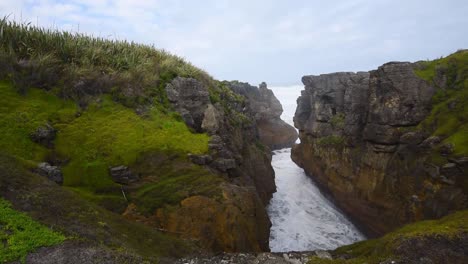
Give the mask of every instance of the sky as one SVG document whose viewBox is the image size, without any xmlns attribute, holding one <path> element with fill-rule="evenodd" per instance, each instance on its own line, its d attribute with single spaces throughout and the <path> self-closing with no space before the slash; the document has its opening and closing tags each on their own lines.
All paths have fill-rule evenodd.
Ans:
<svg viewBox="0 0 468 264">
<path fill-rule="evenodd" d="M 375 69 L 387 61 L 414 61 L 440 58 L 468 46 L 468 0 L 462 0 L 259 0 L 103 0 L 71 0 L 67 1 L 51 0 L 0 0 L 0 15 L 19 21 L 28 22 L 38 26 L 83 33 L 113 39 L 123 39 L 148 44 L 167 50 L 186 59 L 221 80 L 241 80 L 256 85 L 263 81 L 273 85 L 299 85 L 302 76 L 341 71 L 365 71 Z"/>
</svg>

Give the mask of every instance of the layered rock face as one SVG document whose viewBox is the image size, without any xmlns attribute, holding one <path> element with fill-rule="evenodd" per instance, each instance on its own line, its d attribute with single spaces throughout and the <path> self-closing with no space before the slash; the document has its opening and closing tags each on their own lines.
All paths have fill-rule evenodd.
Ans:
<svg viewBox="0 0 468 264">
<path fill-rule="evenodd" d="M 249 111 L 253 112 L 257 124 L 260 141 L 272 150 L 290 147 L 294 144 L 298 137 L 297 131 L 291 126 L 282 120 L 280 117 L 283 111 L 281 104 L 270 89 L 268 89 L 266 83 L 261 83 L 258 88 L 247 83 L 235 82 L 230 82 L 229 87 L 235 92 L 244 96 L 248 99 L 248 105 Z"/>
<path fill-rule="evenodd" d="M 179 112 L 187 125 L 199 132 L 208 133 L 211 137 L 209 145 L 209 153 L 205 155 L 191 155 L 190 159 L 194 163 L 208 168 L 227 180 L 221 185 L 222 196 L 216 199 L 202 196 L 192 196 L 182 201 L 177 209 L 169 210 L 159 210 L 155 215 L 156 222 L 164 229 L 186 238 L 198 240 L 202 247 L 215 251 L 235 252 L 244 251 L 269 251 L 269 229 L 271 225 L 265 208 L 276 189 L 274 181 L 274 172 L 271 166 L 271 153 L 267 150 L 258 147 L 258 136 L 255 118 L 255 112 L 251 109 L 245 110 L 245 101 L 226 98 L 221 102 L 214 103 L 210 101 L 208 88 L 195 79 L 178 77 L 166 86 L 168 98 L 175 110 Z"/>
<path fill-rule="evenodd" d="M 414 71 L 418 64 L 393 62 L 385 64 L 374 71 L 353 73 L 336 73 L 317 76 L 304 76 L 302 80 L 306 88 L 298 99 L 298 105 L 294 119 L 295 125 L 299 130 L 301 143 L 293 147 L 292 158 L 300 166 L 323 187 L 330 191 L 339 206 L 366 229 L 369 235 L 382 234 L 408 222 L 429 218 L 438 218 L 454 210 L 466 208 L 468 195 L 463 184 L 467 173 L 466 163 L 459 162 L 440 167 L 433 165 L 429 160 L 431 141 L 436 140 L 423 131 L 413 129 L 431 112 L 431 98 L 437 90 L 423 80 L 417 77 Z"/>
</svg>

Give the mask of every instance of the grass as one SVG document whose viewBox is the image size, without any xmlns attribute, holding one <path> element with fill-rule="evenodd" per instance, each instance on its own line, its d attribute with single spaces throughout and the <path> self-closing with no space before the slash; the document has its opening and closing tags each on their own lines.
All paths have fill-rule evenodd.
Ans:
<svg viewBox="0 0 468 264">
<path fill-rule="evenodd" d="M 399 245 L 403 241 L 415 238 L 434 237 L 439 236 L 452 237 L 464 232 L 468 232 L 468 210 L 463 211 L 459 211 L 455 213 L 438 220 L 427 220 L 414 223 L 407 225 L 380 238 L 367 240 L 336 249 L 332 254 L 339 256 L 346 255 L 351 258 L 345 259 L 337 259 L 331 260 L 321 259 L 314 257 L 310 259 L 309 264 L 333 264 L 344 263 L 348 264 L 357 263 L 379 263 L 390 258 L 395 259 L 399 259 L 393 252 Z"/>
<path fill-rule="evenodd" d="M 70 162 L 64 167 L 65 185 L 72 186 L 90 186 L 96 190 L 112 186 L 112 181 L 108 175 L 108 166 L 129 165 L 134 163 L 140 154 L 152 150 L 168 152 L 202 154 L 208 151 L 208 143 L 209 137 L 205 134 L 192 134 L 183 122 L 175 119 L 170 115 L 163 114 L 154 107 L 144 118 L 135 114 L 132 110 L 112 101 L 109 97 L 103 97 L 101 102 L 91 104 L 87 110 L 78 118 L 60 128 L 60 132 L 56 141 L 56 149 L 59 154 L 71 158 Z"/>
<path fill-rule="evenodd" d="M 336 147 L 343 146 L 345 142 L 345 139 L 341 136 L 332 135 L 323 137 L 317 139 L 317 144 L 321 146 L 334 146 Z"/>
<path fill-rule="evenodd" d="M 221 197 L 221 192 L 220 185 L 223 181 L 223 179 L 201 167 L 196 165 L 191 165 L 190 167 L 179 169 L 164 168 L 162 171 L 166 171 L 166 173 L 159 174 L 153 183 L 147 184 L 142 187 L 131 196 L 131 201 L 138 205 L 138 210 L 145 215 L 150 215 L 154 213 L 156 209 L 161 208 L 167 205 L 176 205 L 182 200 L 191 196 L 200 195 L 211 197 Z"/>
<path fill-rule="evenodd" d="M 6 17 L 0 20 L 0 58 L 3 63 L 0 67 L 0 79 L 7 77 L 14 81 L 16 87 L 21 91 L 34 87 L 46 89 L 58 89 L 63 96 L 75 99 L 81 99 L 90 94 L 93 95 L 112 91 L 116 99 L 122 99 L 127 106 L 135 106 L 142 103 L 164 103 L 165 95 L 164 90 L 165 84 L 176 76 L 193 77 L 207 84 L 214 82 L 212 78 L 205 72 L 182 59 L 163 50 L 159 50 L 151 46 L 139 44 L 133 42 L 112 40 L 87 36 L 79 33 L 72 33 L 35 27 L 28 23 L 18 23 L 9 21 Z"/>
<path fill-rule="evenodd" d="M 153 259 L 159 256 L 179 256 L 187 254 L 193 250 L 193 246 L 190 242 L 181 240 L 139 223 L 128 221 L 118 214 L 112 213 L 93 203 L 83 199 L 82 195 L 51 183 L 43 177 L 31 172 L 16 158 L 0 153 L 0 196 L 8 198 L 18 210 L 27 210 L 29 215 L 47 226 L 51 226 L 68 237 L 87 242 L 91 245 L 104 246 L 112 250 L 125 251 L 140 255 L 145 258 Z M 27 236 L 34 234 L 34 230 L 23 235 Z"/>
<path fill-rule="evenodd" d="M 343 129 L 345 125 L 345 117 L 343 113 L 339 113 L 335 115 L 330 119 L 330 122 L 334 129 Z"/>
<path fill-rule="evenodd" d="M 111 166 L 124 165 L 132 165 L 142 153 L 152 151 L 178 153 L 185 155 L 189 153 L 200 154 L 207 152 L 209 137 L 205 134 L 193 134 L 182 121 L 173 114 L 161 112 L 158 108 L 154 107 L 143 117 L 136 114 L 133 110 L 111 100 L 110 95 L 103 95 L 98 97 L 83 111 L 72 101 L 60 99 L 51 92 L 32 88 L 24 95 L 18 94 L 9 82 L 1 82 L 0 87 L 1 96 L 0 101 L 0 128 L 2 132 L 0 139 L 0 146 L 4 152 L 23 160 L 37 162 L 45 160 L 50 156 L 55 156 L 62 160 L 69 160 L 63 168 L 64 180 L 64 185 L 72 187 L 86 198 L 101 204 L 107 204 L 109 208 L 115 206 L 121 208 L 123 204 L 120 187 L 111 180 L 107 169 Z M 49 123 L 59 130 L 54 149 L 48 149 L 35 143 L 29 138 L 29 134 L 44 123 Z"/>
<path fill-rule="evenodd" d="M 188 153 L 199 154 L 207 152 L 209 136 L 203 134 L 193 134 L 182 121 L 181 117 L 172 111 L 166 97 L 165 86 L 176 77 L 193 77 L 209 88 L 211 101 L 223 107 L 227 121 L 232 125 L 241 126 L 250 123 L 251 119 L 235 109 L 243 109 L 245 102 L 243 97 L 232 92 L 226 83 L 215 81 L 209 75 L 178 57 L 150 46 L 124 41 L 117 41 L 34 27 L 29 24 L 18 24 L 5 18 L 0 21 L 0 80 L 6 80 L 0 84 L 0 91 L 3 96 L 0 100 L 0 127 L 2 134 L 0 145 L 5 152 L 28 163 L 31 168 L 38 162 L 46 160 L 60 163 L 64 176 L 64 185 L 88 200 L 112 209 L 124 207 L 120 188 L 109 176 L 109 167 L 123 165 L 138 170 L 134 164 L 144 153 L 155 152 L 186 157 Z M 145 204 L 144 208 L 154 208 L 164 202 L 174 203 L 184 198 L 186 193 L 208 194 L 206 185 L 215 188 L 220 179 L 198 169 L 189 169 L 180 176 L 174 174 L 176 170 L 157 167 L 158 177 L 134 198 Z M 29 140 L 29 134 L 40 126 L 47 123 L 53 125 L 58 131 L 53 149 L 48 149 Z M 136 109 L 144 109 L 143 115 L 134 114 Z M 154 197 L 155 203 L 150 206 L 149 197 Z M 190 182 L 184 186 L 183 181 Z"/>
<path fill-rule="evenodd" d="M 0 82 L 0 121 L 0 128 L 1 132 L 0 143 L 0 148 L 5 152 L 17 157 L 28 160 L 44 160 L 48 153 L 47 149 L 31 141 L 29 135 L 39 127 L 50 121 L 55 122 L 66 122 L 74 118 L 76 111 L 76 107 L 73 102 L 60 99 L 53 95 L 41 90 L 35 89 L 31 90 L 28 94 L 22 96 L 15 91 L 10 83 L 6 82 Z"/>
<path fill-rule="evenodd" d="M 0 243 L 4 243 L 0 247 L 0 262 L 4 263 L 12 261 L 21 260 L 24 262 L 27 254 L 36 250 L 36 248 L 56 245 L 61 243 L 66 239 L 63 235 L 48 228 L 31 219 L 30 217 L 11 208 L 11 204 L 2 198 L 0 198 Z"/>
<path fill-rule="evenodd" d="M 442 137 L 444 139 L 443 143 L 451 143 L 454 147 L 454 155 L 461 156 L 468 156 L 468 51 L 460 51 L 445 58 L 423 63 L 422 68 L 415 72 L 418 76 L 436 85 L 437 72 L 442 72 L 446 77 L 446 87 L 439 87 L 433 98 L 433 103 L 431 112 L 427 118 L 420 123 L 419 129 L 429 131 L 434 135 Z"/>
</svg>

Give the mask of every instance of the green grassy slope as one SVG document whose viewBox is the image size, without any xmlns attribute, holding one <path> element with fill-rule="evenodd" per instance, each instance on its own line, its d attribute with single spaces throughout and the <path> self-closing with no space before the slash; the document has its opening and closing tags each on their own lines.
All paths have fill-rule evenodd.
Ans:
<svg viewBox="0 0 468 264">
<path fill-rule="evenodd" d="M 4 195 L 9 190 L 2 188 L 21 182 L 21 186 L 30 186 L 19 196 L 6 196 L 14 204 L 32 196 L 39 200 L 31 206 L 14 206 L 20 209 L 27 207 L 33 217 L 50 224 L 56 222 L 65 235 L 70 233 L 107 245 L 131 249 L 144 256 L 173 255 L 183 254 L 188 249 L 184 243 L 152 229 L 124 220 L 120 215 L 106 211 L 101 207 L 120 213 L 131 203 L 135 203 L 141 213 L 151 215 L 158 208 L 176 205 L 182 200 L 192 195 L 203 195 L 221 199 L 219 185 L 226 180 L 206 169 L 189 162 L 187 154 L 202 154 L 208 151 L 209 135 L 192 132 L 171 108 L 163 88 L 177 76 L 195 78 L 210 89 L 212 103 L 219 103 L 229 110 L 229 103 L 240 101 L 230 90 L 221 86 L 206 73 L 180 58 L 150 46 L 121 41 L 115 41 L 51 30 L 46 30 L 1 19 L 0 27 L 0 146 L 2 150 L 0 162 L 0 174 L 3 185 L 0 190 Z M 45 161 L 60 165 L 64 176 L 64 188 L 54 187 L 34 187 L 48 184 L 32 172 L 38 163 Z M 109 172 L 110 166 L 128 165 L 134 174 L 144 177 L 142 181 L 128 188 L 124 198 L 122 186 L 112 181 Z M 52 146 L 46 147 L 32 141 L 30 136 L 38 128 L 49 124 L 58 131 Z M 242 114 L 232 115 L 233 121 L 243 118 Z M 50 193 L 43 190 L 53 188 Z"/>
<path fill-rule="evenodd" d="M 28 169 L 28 165 L 10 156 L 0 153 L 0 195 L 11 202 L 15 209 L 25 211 L 34 219 L 64 234 L 71 240 L 85 241 L 91 245 L 104 246 L 116 251 L 133 253 L 149 259 L 154 259 L 160 256 L 178 256 L 186 254 L 193 250 L 193 245 L 177 239 L 170 234 L 161 232 L 145 225 L 129 221 L 117 214 L 108 211 L 92 202 L 88 201 L 76 193 L 52 183 L 43 177 L 33 173 Z M 32 232 L 25 232 L 25 236 L 31 235 L 30 239 L 35 239 Z M 7 245 L 6 250 L 16 250 L 15 248 L 9 249 Z"/>
<path fill-rule="evenodd" d="M 432 239 L 439 239 L 443 238 L 454 239 L 459 236 L 468 232 L 468 212 L 466 209 L 447 216 L 439 220 L 431 220 L 423 221 L 407 225 L 395 231 L 391 232 L 380 238 L 367 240 L 350 245 L 338 248 L 332 252 L 336 259 L 332 260 L 321 259 L 314 256 L 307 264 L 314 264 L 365 263 L 371 264 L 378 263 L 388 260 L 398 260 L 406 256 L 401 256 L 399 252 L 401 246 L 411 244 L 417 241 L 429 241 Z M 425 252 L 416 252 L 420 254 Z"/>
<path fill-rule="evenodd" d="M 432 61 L 422 63 L 421 69 L 415 72 L 418 76 L 438 86 L 440 75 L 446 76 L 445 87 L 439 87 L 437 92 L 433 99 L 433 106 L 430 114 L 419 126 L 419 128 L 428 131 L 434 135 L 442 137 L 445 143 L 451 143 L 454 147 L 454 155 L 461 156 L 468 156 L 468 51 L 464 50 L 455 53 L 447 57 Z"/>
</svg>

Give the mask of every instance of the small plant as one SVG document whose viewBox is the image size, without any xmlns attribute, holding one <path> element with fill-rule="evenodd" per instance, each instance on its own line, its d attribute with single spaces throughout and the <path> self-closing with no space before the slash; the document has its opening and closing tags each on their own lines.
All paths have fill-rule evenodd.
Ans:
<svg viewBox="0 0 468 264">
<path fill-rule="evenodd" d="M 335 115 L 330 119 L 330 122 L 334 129 L 343 129 L 345 124 L 345 115 L 343 113 L 339 113 Z"/>
<path fill-rule="evenodd" d="M 10 203 L 0 197 L 0 244 L 0 263 L 15 261 L 20 259 L 25 262 L 26 255 L 40 247 L 53 246 L 61 243 L 66 239 L 63 235 L 48 228 L 36 222 L 28 216 L 26 214 L 18 212 L 11 208 Z"/>
<path fill-rule="evenodd" d="M 345 142 L 345 138 L 341 136 L 331 135 L 330 136 L 322 137 L 317 140 L 317 144 L 321 146 L 343 146 Z"/>
</svg>

